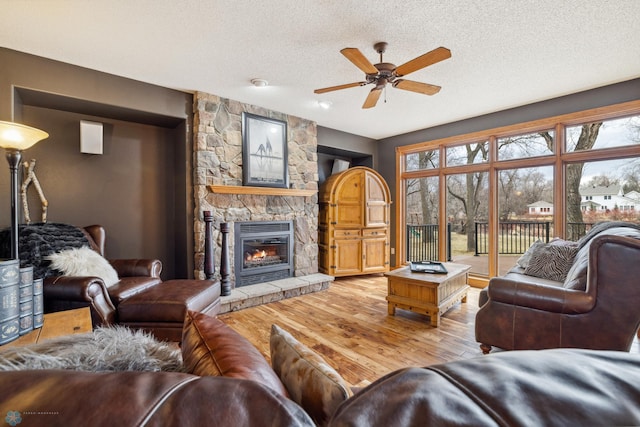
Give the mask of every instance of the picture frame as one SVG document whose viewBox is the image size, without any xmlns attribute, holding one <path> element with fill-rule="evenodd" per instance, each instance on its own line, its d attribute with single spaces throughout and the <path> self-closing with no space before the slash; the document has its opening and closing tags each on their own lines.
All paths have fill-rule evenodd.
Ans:
<svg viewBox="0 0 640 427">
<path fill-rule="evenodd" d="M 243 111 L 242 115 L 243 171 L 243 185 L 250 186 L 289 188 L 288 165 L 287 132 L 287 123 L 284 121 L 265 117 L 249 113 Z"/>
</svg>

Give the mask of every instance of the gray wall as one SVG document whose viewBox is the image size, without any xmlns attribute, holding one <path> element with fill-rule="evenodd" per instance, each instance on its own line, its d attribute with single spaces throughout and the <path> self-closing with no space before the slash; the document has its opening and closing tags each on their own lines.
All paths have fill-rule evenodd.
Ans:
<svg viewBox="0 0 640 427">
<path fill-rule="evenodd" d="M 63 222 L 77 225 L 102 224 L 107 230 L 106 257 L 111 258 L 160 258 L 164 266 L 163 279 L 193 276 L 193 219 L 191 135 L 192 95 L 14 51 L 0 48 L 0 120 L 16 121 L 48 131 L 51 136 L 25 152 L 22 160 L 37 159 L 36 172 L 49 203 L 48 222 Z M 80 119 L 104 122 L 104 155 L 81 154 L 79 150 L 79 123 Z M 0 226 L 9 226 L 9 172 L 0 173 Z M 40 203 L 32 187 L 30 208 L 32 221 L 40 220 Z"/>
<path fill-rule="evenodd" d="M 346 160 L 350 162 L 352 166 L 367 166 L 375 169 L 377 166 L 377 144 L 376 140 L 333 129 L 318 126 L 317 131 L 318 153 L 318 162 L 319 184 L 322 184 L 331 173 L 334 159 Z"/>
<path fill-rule="evenodd" d="M 373 168 L 377 168 L 377 147 L 376 140 L 353 134 L 329 128 L 318 126 L 317 129 L 317 135 L 318 145 L 354 152 L 360 153 L 363 155 L 369 155 L 373 157 Z"/>
<path fill-rule="evenodd" d="M 448 124 L 387 138 L 379 141 L 377 159 L 389 159 L 378 163 L 377 169 L 390 185 L 392 200 L 396 200 L 395 176 L 396 178 L 395 147 L 402 146 L 485 130 L 565 114 L 631 101 L 640 99 L 640 78 L 624 82 L 519 107 Z M 395 246 L 395 210 L 392 208 L 392 247 Z M 392 265 L 395 265 L 395 259 L 392 255 Z"/>
</svg>

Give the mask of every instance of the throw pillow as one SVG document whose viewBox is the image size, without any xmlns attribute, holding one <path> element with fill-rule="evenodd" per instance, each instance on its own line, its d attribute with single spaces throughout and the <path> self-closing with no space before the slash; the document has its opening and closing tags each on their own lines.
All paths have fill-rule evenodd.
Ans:
<svg viewBox="0 0 640 427">
<path fill-rule="evenodd" d="M 246 379 L 258 382 L 270 388 L 283 396 L 288 397 L 286 389 L 261 353 L 245 338 L 218 319 L 204 314 L 192 311 L 188 311 L 185 318 L 181 348 L 184 364 L 187 372 L 200 376 L 222 376 Z"/>
<path fill-rule="evenodd" d="M 289 392 L 290 397 L 304 409 L 319 426 L 326 425 L 337 408 L 341 403 L 352 395 L 350 388 L 340 375 L 316 353 L 296 340 L 291 334 L 276 325 L 271 326 L 270 349 L 272 366 Z"/>
<path fill-rule="evenodd" d="M 107 287 L 117 284 L 119 280 L 117 273 L 107 260 L 99 254 L 88 247 L 86 247 L 67 249 L 47 256 L 46 259 L 51 261 L 51 267 L 67 276 L 72 276 L 83 277 L 92 276 L 101 278 Z"/>
<path fill-rule="evenodd" d="M 545 243 L 541 240 L 536 240 L 529 248 L 515 263 L 520 267 L 526 269 L 533 254 L 536 250 L 545 245 Z"/>
<path fill-rule="evenodd" d="M 558 246 L 560 245 L 546 245 L 537 250 L 532 256 L 527 267 L 523 274 L 559 282 L 563 282 L 572 266 L 577 252 L 577 247 L 572 245 Z"/>
</svg>

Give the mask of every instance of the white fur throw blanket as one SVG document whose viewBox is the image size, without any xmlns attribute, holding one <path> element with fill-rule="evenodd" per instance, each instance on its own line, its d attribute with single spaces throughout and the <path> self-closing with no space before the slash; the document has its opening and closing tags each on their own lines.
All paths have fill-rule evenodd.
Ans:
<svg viewBox="0 0 640 427">
<path fill-rule="evenodd" d="M 149 334 L 139 331 L 133 331 L 124 327 L 116 327 L 99 328 L 90 333 L 66 336 L 23 347 L 0 349 L 0 371 L 56 369 L 87 371 L 167 371 L 184 372 L 180 350 L 176 346 L 157 340 Z"/>
</svg>

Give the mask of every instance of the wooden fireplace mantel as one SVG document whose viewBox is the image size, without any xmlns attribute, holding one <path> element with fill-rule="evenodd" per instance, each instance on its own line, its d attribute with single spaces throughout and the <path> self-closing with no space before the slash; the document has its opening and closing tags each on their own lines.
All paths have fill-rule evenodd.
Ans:
<svg viewBox="0 0 640 427">
<path fill-rule="evenodd" d="M 295 189 L 264 187 L 246 186 L 230 186 L 211 185 L 207 186 L 210 192 L 221 194 L 240 194 L 263 195 L 290 196 L 298 196 L 305 197 L 312 196 L 319 190 Z"/>
</svg>

